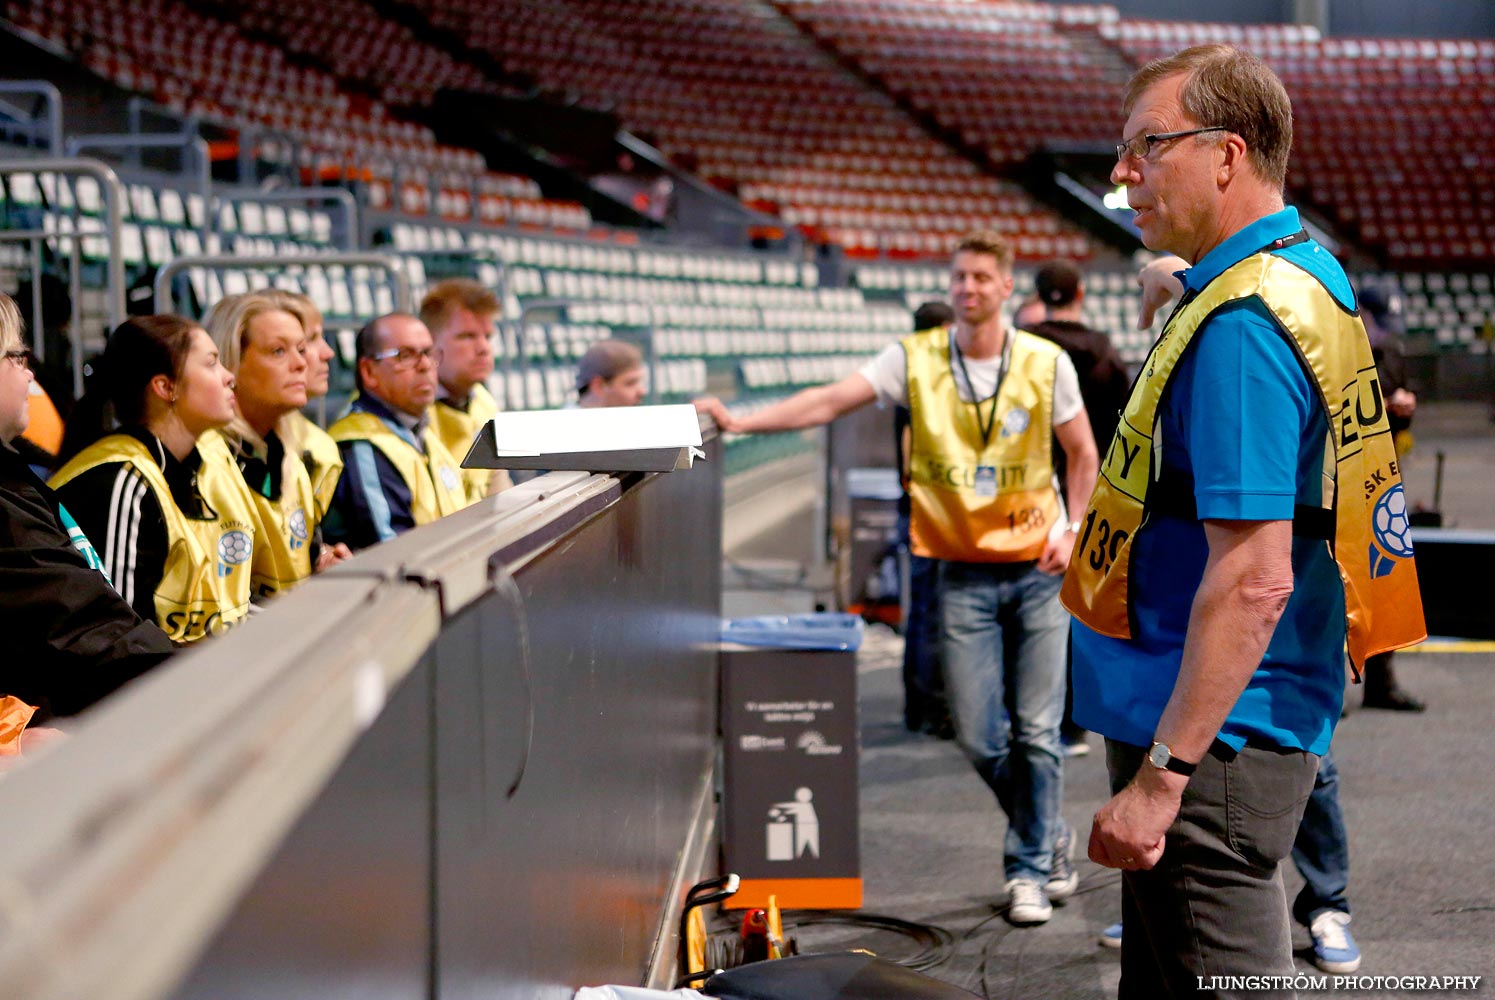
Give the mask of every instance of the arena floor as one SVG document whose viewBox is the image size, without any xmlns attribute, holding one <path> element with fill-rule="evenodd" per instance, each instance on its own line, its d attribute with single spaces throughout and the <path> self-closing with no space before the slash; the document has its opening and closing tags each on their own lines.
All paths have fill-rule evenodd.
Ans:
<svg viewBox="0 0 1495 1000">
<path fill-rule="evenodd" d="M 1099 931 L 1120 917 L 1119 874 L 1082 859 L 1091 816 L 1107 797 L 1101 741 L 1092 736 L 1095 753 L 1066 762 L 1065 816 L 1079 833 L 1081 886 L 1075 897 L 1040 928 L 1014 929 L 1001 916 L 1000 839 L 1005 827 L 993 799 L 953 743 L 907 733 L 901 723 L 901 638 L 881 625 L 870 629 L 858 660 L 861 718 L 861 839 L 866 911 L 943 928 L 952 941 L 929 974 L 989 997 L 1088 1000 L 1114 996 L 1119 975 L 1117 953 L 1097 946 Z M 1399 653 L 1396 666 L 1404 686 L 1430 705 L 1423 716 L 1358 709 L 1358 689 L 1346 698 L 1353 709 L 1336 734 L 1342 801 L 1350 831 L 1352 928 L 1365 956 L 1359 977 L 1483 975 L 1485 990 L 1495 971 L 1495 859 L 1488 832 L 1495 827 L 1495 795 L 1486 769 L 1495 757 L 1495 645 L 1485 643 Z M 1431 505 L 1436 451 L 1446 452 L 1443 507 L 1449 526 L 1495 530 L 1495 428 L 1482 404 L 1453 403 L 1424 407 L 1417 424 L 1418 443 L 1405 468 L 1410 497 Z M 890 932 L 821 925 L 795 930 L 807 951 L 860 946 L 894 959 L 918 953 L 920 945 Z M 765 590 L 728 593 L 737 609 L 790 610 L 813 593 L 791 590 L 776 594 Z M 781 530 L 760 542 L 764 556 L 785 544 Z M 1354 991 L 1357 996 L 1390 996 L 1394 990 L 1374 985 Z M 1320 975 L 1300 950 L 1299 971 Z M 750 561 L 756 550 L 745 544 L 736 555 Z M 1297 875 L 1288 871 L 1288 893 L 1297 892 Z M 1299 929 L 1296 944 L 1306 950 L 1307 934 Z"/>
<path fill-rule="evenodd" d="M 1405 686 L 1430 704 L 1424 716 L 1353 710 L 1335 737 L 1343 806 L 1350 832 L 1352 928 L 1365 956 L 1361 976 L 1495 975 L 1495 858 L 1489 850 L 1489 830 L 1495 827 L 1495 801 L 1484 769 L 1495 747 L 1489 726 L 1495 715 L 1495 652 L 1453 653 L 1402 653 L 1396 663 Z M 862 751 L 861 839 L 866 911 L 942 927 L 955 937 L 949 955 L 927 973 L 988 997 L 1093 1000 L 1115 996 L 1119 967 L 1116 952 L 1096 946 L 1096 937 L 1120 915 L 1119 874 L 1080 859 L 1080 891 L 1043 927 L 1013 928 L 1001 916 L 1000 838 L 1005 827 L 993 799 L 953 743 L 907 733 L 901 725 L 901 639 L 880 625 L 869 631 L 859 660 Z M 1067 761 L 1064 815 L 1080 834 L 1081 854 L 1092 814 L 1106 799 L 1105 768 L 1097 737 L 1091 736 L 1097 752 Z M 797 931 L 808 951 L 861 946 L 890 958 L 914 954 L 919 946 L 895 934 L 816 926 Z M 1300 951 L 1299 971 L 1319 974 Z M 1356 990 L 1356 996 L 1390 995 L 1375 988 Z M 1297 873 L 1288 871 L 1288 892 L 1297 892 Z M 1307 934 L 1299 930 L 1297 944 L 1306 949 Z"/>
</svg>

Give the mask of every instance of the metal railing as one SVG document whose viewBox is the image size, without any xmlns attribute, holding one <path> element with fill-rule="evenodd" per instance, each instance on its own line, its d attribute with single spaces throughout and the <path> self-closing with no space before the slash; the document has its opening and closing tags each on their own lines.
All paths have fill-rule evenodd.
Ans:
<svg viewBox="0 0 1495 1000">
<path fill-rule="evenodd" d="M 515 328 L 516 352 L 520 366 L 522 399 L 526 409 L 532 408 L 529 396 L 529 354 L 526 343 L 528 322 L 532 313 L 541 311 L 554 312 L 565 315 L 572 306 L 619 306 L 642 309 L 647 317 L 644 324 L 601 324 L 610 326 L 619 325 L 642 331 L 649 373 L 649 403 L 658 403 L 660 372 L 653 307 L 649 303 L 616 301 L 576 300 L 561 298 L 535 298 L 523 303 Z"/>
<path fill-rule="evenodd" d="M 198 135 L 185 133 L 178 134 L 140 134 L 107 134 L 80 136 L 68 141 L 67 149 L 70 156 L 75 156 L 80 150 L 89 148 L 138 150 L 145 148 L 178 148 L 185 154 L 190 150 L 196 165 L 196 187 L 204 207 L 204 218 L 199 228 L 202 239 L 206 242 L 213 230 L 211 206 L 212 201 L 211 156 L 207 142 Z"/>
<path fill-rule="evenodd" d="M 341 253 L 311 254 L 303 256 L 277 256 L 189 255 L 174 258 L 159 269 L 154 284 L 154 308 L 156 312 L 172 312 L 176 304 L 171 285 L 177 275 L 195 268 L 214 271 L 258 271 L 270 273 L 291 273 L 314 267 L 369 268 L 386 272 L 393 291 L 394 311 L 409 312 L 413 306 L 408 276 L 402 263 L 393 256 L 375 253 Z"/>
<path fill-rule="evenodd" d="M 40 122 L 45 128 L 48 141 L 47 152 L 53 156 L 63 155 L 63 104 L 59 89 L 51 82 L 40 80 L 0 80 L 0 93 L 30 94 L 42 97 L 47 106 L 46 118 Z"/>
<path fill-rule="evenodd" d="M 41 246 L 49 240 L 73 240 L 69 279 L 71 299 L 76 314 L 81 303 L 81 260 L 84 239 L 103 238 L 108 246 L 105 262 L 106 284 L 105 312 L 108 330 L 116 328 L 126 318 L 126 290 L 121 240 L 123 221 L 124 187 L 111 167 L 97 160 L 82 158 L 42 158 L 29 160 L 0 160 L 0 176 L 54 174 L 89 177 L 99 182 L 104 197 L 105 225 L 101 233 L 51 233 L 44 230 L 14 230 L 0 235 L 0 240 L 29 243 L 32 248 L 32 336 L 38 360 L 45 360 L 43 339 L 44 333 L 41 300 Z M 71 337 L 74 393 L 81 396 L 83 389 L 82 339 L 76 329 Z"/>
<path fill-rule="evenodd" d="M 302 980 L 313 994 L 386 982 L 396 994 L 425 996 L 476 956 L 499 996 L 570 994 L 583 967 L 602 981 L 635 981 L 656 949 L 667 956 L 674 945 L 666 888 L 700 878 L 679 849 L 711 814 L 720 535 L 711 526 L 673 538 L 683 517 L 720 524 L 719 462 L 626 483 L 610 476 L 553 472 L 371 549 L 335 570 L 317 575 L 239 627 L 201 643 L 69 723 L 72 736 L 0 782 L 0 808 L 19 817 L 0 855 L 0 976 L 7 998 L 146 1000 L 235 993 L 223 955 L 246 946 L 240 914 L 257 924 L 268 899 L 282 933 L 263 938 L 249 930 L 258 993 L 283 995 L 307 955 L 329 979 Z M 355 912 L 370 872 L 377 873 L 381 932 L 348 949 L 336 943 L 339 925 Z M 549 874 L 567 853 L 588 859 L 588 879 L 555 881 Z M 389 814 L 373 822 L 356 800 L 372 774 Z M 608 723 L 577 736 L 572 720 L 604 714 Z M 510 905 L 515 895 L 555 901 L 537 909 Z M 493 939 L 471 953 L 469 927 Z M 609 824 L 577 824 L 575 816 L 605 813 Z M 595 906 L 599 887 L 616 906 Z"/>
<path fill-rule="evenodd" d="M 299 187 L 294 188 L 282 188 L 260 191 L 245 191 L 213 196 L 213 201 L 207 208 L 208 226 L 216 228 L 216 212 L 213 208 L 220 203 L 258 203 L 275 202 L 297 204 L 312 202 L 330 202 L 342 208 L 344 221 L 342 250 L 355 251 L 360 237 L 360 219 L 357 201 L 351 192 L 342 188 Z"/>
</svg>

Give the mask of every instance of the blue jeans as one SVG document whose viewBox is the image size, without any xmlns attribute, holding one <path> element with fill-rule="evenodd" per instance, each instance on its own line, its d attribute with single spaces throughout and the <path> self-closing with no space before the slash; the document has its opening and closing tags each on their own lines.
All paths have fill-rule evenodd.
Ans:
<svg viewBox="0 0 1495 1000">
<path fill-rule="evenodd" d="M 1337 768 L 1330 750 L 1321 758 L 1313 790 L 1308 800 L 1292 850 L 1292 859 L 1306 883 L 1293 902 L 1293 916 L 1301 924 L 1307 926 L 1316 912 L 1326 909 L 1351 912 L 1346 894 L 1349 874 L 1349 856 L 1346 830 L 1339 802 Z"/>
<path fill-rule="evenodd" d="M 1059 736 L 1065 686 L 1065 654 L 1070 617 L 1057 600 L 1061 578 L 1039 572 L 1032 564 L 946 563 L 941 563 L 942 653 L 947 689 L 959 744 L 995 795 L 1008 821 L 1003 862 L 1006 877 L 1046 881 L 1050 873 L 1053 841 L 1059 828 L 1062 797 L 1062 755 Z"/>
</svg>

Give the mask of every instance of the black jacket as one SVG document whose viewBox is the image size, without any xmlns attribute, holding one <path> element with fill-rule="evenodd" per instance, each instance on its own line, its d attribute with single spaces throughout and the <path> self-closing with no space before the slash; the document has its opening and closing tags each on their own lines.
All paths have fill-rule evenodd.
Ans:
<svg viewBox="0 0 1495 1000">
<path fill-rule="evenodd" d="M 1081 323 L 1062 320 L 1051 320 L 1035 325 L 1030 332 L 1058 344 L 1070 357 L 1077 373 L 1079 386 L 1099 452 L 1103 458 L 1120 421 L 1120 414 L 1126 403 L 1131 383 L 1125 364 L 1108 336 Z"/>
<path fill-rule="evenodd" d="M 0 443 L 0 632 L 5 647 L 0 656 L 0 694 L 10 694 L 40 708 L 37 718 L 76 713 L 160 663 L 174 648 L 156 624 L 141 619 L 71 542 L 60 516 L 58 500 L 13 448 Z"/>
</svg>

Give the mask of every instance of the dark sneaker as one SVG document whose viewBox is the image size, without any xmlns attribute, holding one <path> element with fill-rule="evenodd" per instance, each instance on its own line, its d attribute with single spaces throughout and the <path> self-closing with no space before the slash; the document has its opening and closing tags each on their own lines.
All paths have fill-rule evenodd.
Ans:
<svg viewBox="0 0 1495 1000">
<path fill-rule="evenodd" d="M 1045 887 L 1045 893 L 1051 902 L 1062 902 L 1070 897 L 1077 889 L 1079 878 L 1073 862 L 1075 843 L 1073 828 L 1065 821 L 1061 819 L 1059 832 L 1055 836 L 1050 875 Z"/>
<path fill-rule="evenodd" d="M 1362 707 L 1368 709 L 1376 709 L 1415 713 L 1420 713 L 1426 711 L 1426 704 L 1397 688 L 1393 689 L 1373 695 L 1368 691 L 1364 697 Z"/>
</svg>

